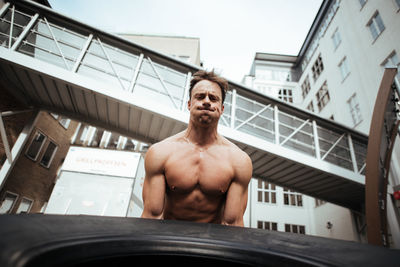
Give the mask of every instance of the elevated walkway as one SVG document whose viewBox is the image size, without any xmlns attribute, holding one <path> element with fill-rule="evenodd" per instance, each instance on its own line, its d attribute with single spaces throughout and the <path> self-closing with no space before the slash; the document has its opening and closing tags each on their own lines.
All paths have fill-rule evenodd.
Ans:
<svg viewBox="0 0 400 267">
<path fill-rule="evenodd" d="M 190 77 L 199 68 L 76 21 L 32 1 L 20 1 L 11 4 L 6 3 L 0 11 L 0 84 L 28 107 L 53 112 L 146 142 L 154 143 L 185 129 L 189 118 L 186 108 Z M 360 211 L 365 201 L 365 178 L 364 174 L 368 137 L 342 125 L 289 105 L 283 102 L 260 94 L 240 84 L 230 82 L 231 91 L 227 94 L 224 115 L 220 121 L 219 132 L 236 144 L 251 156 L 254 169 L 253 176 L 265 179 L 276 184 L 355 210 Z"/>
</svg>

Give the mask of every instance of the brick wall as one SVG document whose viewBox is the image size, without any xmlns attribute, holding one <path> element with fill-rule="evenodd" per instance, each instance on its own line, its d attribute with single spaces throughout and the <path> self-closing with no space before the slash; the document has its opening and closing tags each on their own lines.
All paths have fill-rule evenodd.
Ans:
<svg viewBox="0 0 400 267">
<path fill-rule="evenodd" d="M 0 193 L 0 199 L 3 199 L 5 192 L 8 191 L 19 195 L 16 203 L 11 213 L 15 213 L 23 197 L 34 200 L 33 205 L 30 211 L 32 214 L 40 211 L 45 202 L 47 202 L 53 189 L 57 173 L 61 165 L 64 160 L 69 148 L 71 138 L 74 133 L 78 123 L 72 120 L 67 130 L 55 119 L 48 112 L 39 112 L 37 121 L 31 134 L 20 156 L 17 160 Z M 34 161 L 26 156 L 26 152 L 31 142 L 37 131 L 47 136 L 47 138 L 39 154 L 38 159 Z M 39 163 L 48 145 L 50 140 L 58 146 L 56 153 L 48 169 Z"/>
</svg>

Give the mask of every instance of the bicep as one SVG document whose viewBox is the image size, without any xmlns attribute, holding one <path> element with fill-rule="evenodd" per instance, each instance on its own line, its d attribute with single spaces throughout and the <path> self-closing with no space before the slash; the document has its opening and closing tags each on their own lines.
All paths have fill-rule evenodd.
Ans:
<svg viewBox="0 0 400 267">
<path fill-rule="evenodd" d="M 250 181 L 252 174 L 252 166 L 251 161 L 246 154 L 246 158 L 241 165 L 240 163 L 239 170 L 235 171 L 235 175 L 227 193 L 223 219 L 226 224 L 238 225 L 243 226 L 243 216 L 246 209 L 248 197 L 248 185 Z"/>
<path fill-rule="evenodd" d="M 161 218 L 164 207 L 165 195 L 165 185 L 166 187 L 164 172 L 163 174 L 162 162 L 156 157 L 150 154 L 151 155 L 146 155 L 145 164 L 146 175 L 144 180 L 142 196 L 143 200 L 144 208 L 143 212 L 142 217 L 149 218 Z"/>
</svg>

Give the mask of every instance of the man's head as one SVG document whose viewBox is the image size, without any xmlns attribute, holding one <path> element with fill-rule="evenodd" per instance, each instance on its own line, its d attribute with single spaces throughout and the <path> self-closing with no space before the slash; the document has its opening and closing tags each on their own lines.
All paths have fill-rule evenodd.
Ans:
<svg viewBox="0 0 400 267">
<path fill-rule="evenodd" d="M 228 90 L 228 84 L 227 80 L 221 77 L 214 73 L 214 71 L 209 72 L 201 70 L 193 74 L 193 75 L 192 79 L 190 83 L 189 94 L 189 100 L 191 99 L 192 95 L 192 91 L 196 84 L 201 81 L 203 80 L 207 80 L 212 82 L 217 83 L 221 90 L 222 99 L 222 103 L 223 105 L 225 99 L 226 93 Z"/>
<path fill-rule="evenodd" d="M 195 73 L 191 82 L 190 91 L 189 89 L 190 98 L 188 102 L 188 109 L 190 110 L 191 120 L 198 125 L 207 126 L 217 124 L 219 119 L 223 112 L 224 108 L 223 102 L 224 102 L 226 91 L 228 88 L 228 84 L 226 80 L 218 76 L 213 72 L 200 71 Z"/>
</svg>

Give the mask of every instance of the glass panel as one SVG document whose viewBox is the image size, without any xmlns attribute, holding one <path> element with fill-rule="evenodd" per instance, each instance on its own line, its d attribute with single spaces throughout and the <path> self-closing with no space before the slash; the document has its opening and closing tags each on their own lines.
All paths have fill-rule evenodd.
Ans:
<svg viewBox="0 0 400 267">
<path fill-rule="evenodd" d="M 273 192 L 271 194 L 271 203 L 276 203 L 276 194 L 277 193 Z"/>
<path fill-rule="evenodd" d="M 265 228 L 266 230 L 270 230 L 270 222 L 264 222 Z"/>
<path fill-rule="evenodd" d="M 42 134 L 39 132 L 37 132 L 34 137 L 27 151 L 26 155 L 33 160 L 36 160 L 39 153 L 43 146 L 45 139 L 46 141 L 46 136 Z"/>
<path fill-rule="evenodd" d="M 269 192 L 264 192 L 264 200 L 265 202 L 269 202 Z"/>
<path fill-rule="evenodd" d="M 282 145 L 285 147 L 290 147 L 290 148 L 313 156 L 315 155 L 314 148 L 314 142 L 312 124 L 309 122 L 304 125 L 303 124 L 305 121 L 295 117 L 283 112 L 279 112 L 279 119 L 280 125 L 279 124 L 280 142 L 281 143 L 295 131 L 302 126 L 303 127 L 299 130 L 292 136 Z"/>
<path fill-rule="evenodd" d="M 277 223 L 272 223 L 272 230 L 277 231 Z"/>
<path fill-rule="evenodd" d="M 262 191 L 258 191 L 258 202 L 262 202 L 263 201 L 262 198 Z"/>
<path fill-rule="evenodd" d="M 299 226 L 299 233 L 301 234 L 305 234 L 305 226 Z"/>
<path fill-rule="evenodd" d="M 324 160 L 336 165 L 352 170 L 352 164 L 349 146 L 347 137 L 343 136 L 339 143 L 330 151 L 328 155 L 325 156 Z M 341 136 L 340 134 L 318 127 L 319 144 L 320 146 L 321 156 L 325 155 L 339 139 Z"/>
<path fill-rule="evenodd" d="M 291 232 L 290 227 L 291 229 L 290 225 L 291 224 L 285 224 L 285 232 Z"/>
<path fill-rule="evenodd" d="M 294 194 L 290 194 L 290 204 L 294 206 L 296 205 L 296 201 L 295 196 Z"/>
<path fill-rule="evenodd" d="M 285 205 L 289 205 L 289 197 L 287 193 L 285 193 L 284 196 L 284 203 Z"/>
<path fill-rule="evenodd" d="M 297 206 L 303 206 L 302 199 L 302 195 L 297 195 Z"/>
<path fill-rule="evenodd" d="M 102 138 L 103 136 L 104 130 L 102 129 L 96 128 L 95 133 L 92 140 L 89 145 L 89 146 L 94 147 L 100 147 Z"/>
<path fill-rule="evenodd" d="M 257 228 L 262 229 L 263 227 L 263 222 L 261 221 L 257 221 Z"/>
<path fill-rule="evenodd" d="M 298 226 L 296 225 L 292 225 L 292 232 L 294 233 L 298 233 Z"/>
<path fill-rule="evenodd" d="M 49 167 L 50 165 L 57 148 L 57 145 L 50 141 L 44 154 L 40 162 L 40 164 L 46 167 Z"/>
</svg>

